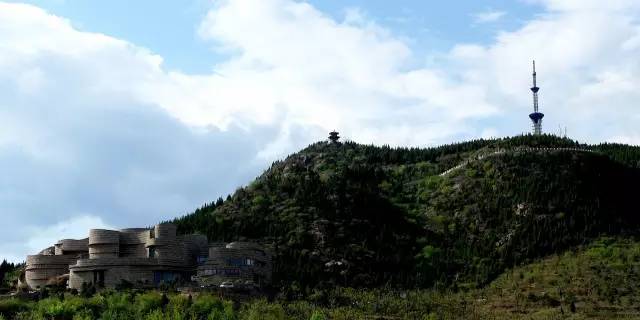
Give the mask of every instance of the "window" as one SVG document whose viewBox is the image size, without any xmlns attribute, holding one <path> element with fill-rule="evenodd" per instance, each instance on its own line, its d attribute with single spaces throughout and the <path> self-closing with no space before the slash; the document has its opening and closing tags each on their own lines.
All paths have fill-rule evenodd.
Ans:
<svg viewBox="0 0 640 320">
<path fill-rule="evenodd" d="M 227 264 L 231 266 L 251 266 L 255 265 L 256 261 L 254 259 L 248 258 L 237 258 L 233 259 L 229 259 L 227 260 Z"/>
<path fill-rule="evenodd" d="M 243 263 L 242 259 L 232 258 L 227 260 L 227 264 L 233 266 L 241 266 Z"/>
<path fill-rule="evenodd" d="M 205 276 L 210 276 L 214 275 L 225 276 L 239 276 L 240 274 L 240 269 L 236 268 L 222 268 L 218 269 L 207 269 L 203 270 L 204 277 Z"/>
<path fill-rule="evenodd" d="M 149 252 L 148 257 L 151 258 L 155 258 L 156 256 L 156 251 L 154 247 L 149 247 Z"/>
<path fill-rule="evenodd" d="M 154 271 L 154 284 L 167 283 L 169 283 L 177 280 L 180 278 L 180 274 L 175 272 L 169 271 Z"/>
<path fill-rule="evenodd" d="M 235 268 L 230 268 L 232 269 L 228 269 L 220 270 L 219 272 L 224 274 L 226 276 L 239 276 L 240 274 L 240 270 Z M 223 272 L 220 272 L 221 271 Z"/>
</svg>

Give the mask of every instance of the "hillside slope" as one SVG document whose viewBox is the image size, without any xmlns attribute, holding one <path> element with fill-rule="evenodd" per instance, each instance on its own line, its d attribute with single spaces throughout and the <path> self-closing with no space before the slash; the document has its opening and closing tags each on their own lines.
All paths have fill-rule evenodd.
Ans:
<svg viewBox="0 0 640 320">
<path fill-rule="evenodd" d="M 590 146 L 551 136 L 521 136 L 507 139 L 473 141 L 435 148 L 415 149 L 366 146 L 350 142 L 338 144 L 317 143 L 274 164 L 247 187 L 239 189 L 225 201 L 219 200 L 175 221 L 181 233 L 200 232 L 215 240 L 257 239 L 271 245 L 275 254 L 274 278 L 277 285 L 293 293 L 308 293 L 310 289 L 335 286 L 390 286 L 394 287 L 457 286 L 474 286 L 486 284 L 508 267 L 584 243 L 601 234 L 633 233 L 638 223 L 638 211 L 634 202 L 636 183 L 640 177 L 640 148 L 621 145 Z M 478 155 L 506 149 L 505 153 L 475 161 L 442 177 L 441 173 L 469 159 L 477 159 Z M 553 150 L 556 148 L 590 149 L 596 152 Z M 523 147 L 536 149 L 522 152 Z"/>
<path fill-rule="evenodd" d="M 553 255 L 534 263 L 522 266 L 509 270 L 492 282 L 487 288 L 480 291 L 484 299 L 479 299 L 477 307 L 487 314 L 501 315 L 512 320 L 517 315 L 528 318 L 548 318 L 552 315 L 570 315 L 574 313 L 582 318 L 604 319 L 621 318 L 640 319 L 640 244 L 637 239 L 623 238 L 605 238 L 598 239 L 587 246 L 578 248 L 558 255 Z"/>
</svg>

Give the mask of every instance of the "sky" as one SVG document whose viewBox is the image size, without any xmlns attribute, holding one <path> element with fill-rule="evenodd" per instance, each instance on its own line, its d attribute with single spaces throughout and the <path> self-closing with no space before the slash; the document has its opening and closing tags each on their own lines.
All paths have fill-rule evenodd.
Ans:
<svg viewBox="0 0 640 320">
<path fill-rule="evenodd" d="M 640 144 L 640 1 L 634 0 L 409 1 L 335 0 L 311 1 L 277 0 L 86 1 L 78 0 L 44 0 L 23 2 L 0 2 L 0 213 L 2 217 L 0 257 L 17 262 L 63 238 L 84 238 L 90 228 L 118 228 L 148 226 L 186 213 L 246 185 L 273 162 L 327 136 L 328 131 L 338 130 L 344 138 L 358 142 L 402 146 L 431 146 L 470 139 L 518 135 L 531 129 L 531 60 L 536 60 L 540 90 L 540 110 L 546 114 L 542 130 L 551 133 L 566 132 L 570 137 L 586 143 L 613 142 Z"/>
</svg>

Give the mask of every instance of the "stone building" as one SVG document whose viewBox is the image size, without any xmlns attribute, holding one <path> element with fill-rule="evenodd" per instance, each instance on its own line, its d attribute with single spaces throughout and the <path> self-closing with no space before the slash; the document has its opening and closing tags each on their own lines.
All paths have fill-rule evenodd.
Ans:
<svg viewBox="0 0 640 320">
<path fill-rule="evenodd" d="M 69 273 L 69 266 L 75 263 L 79 257 L 88 253 L 88 238 L 80 240 L 75 240 L 69 239 L 61 240 L 53 246 L 45 249 L 36 255 L 29 255 L 26 260 L 25 279 L 27 286 L 34 289 L 39 287 L 43 287 L 58 276 Z"/>
<path fill-rule="evenodd" d="M 140 228 L 113 230 L 93 229 L 89 231 L 89 237 L 81 240 L 63 240 L 35 255 L 27 256 L 26 277 L 27 286 L 34 289 L 53 283 L 62 276 L 68 277 L 68 288 L 73 289 L 80 289 L 83 283 L 106 287 L 112 287 L 125 281 L 138 286 L 151 286 L 180 279 L 187 280 L 196 274 L 200 285 L 218 284 L 223 281 L 235 280 L 254 281 L 262 286 L 271 280 L 271 258 L 260 245 L 248 242 L 209 246 L 206 236 L 197 234 L 180 236 L 176 235 L 176 225 L 166 223 L 150 228 Z M 218 270 L 232 270 L 227 273 Z M 216 272 L 216 277 L 212 277 L 212 272 Z"/>
<path fill-rule="evenodd" d="M 250 242 L 233 242 L 228 244 L 214 244 L 209 247 L 209 253 L 206 262 L 198 267 L 196 280 L 202 285 L 207 286 L 214 286 L 219 285 L 224 282 L 230 282 L 241 285 L 252 284 L 261 287 L 271 282 L 272 264 L 272 260 L 271 256 L 263 247 L 258 244 Z"/>
<path fill-rule="evenodd" d="M 172 224 L 161 224 L 149 229 L 126 229 L 118 231 L 97 229 L 90 230 L 88 245 L 88 256 L 83 256 L 69 266 L 69 288 L 80 289 L 83 283 L 90 283 L 110 287 L 126 281 L 138 285 L 156 285 L 160 283 L 189 278 L 197 266 L 198 258 L 206 258 L 208 244 L 206 236 L 200 235 L 194 235 L 176 236 L 176 226 Z"/>
</svg>

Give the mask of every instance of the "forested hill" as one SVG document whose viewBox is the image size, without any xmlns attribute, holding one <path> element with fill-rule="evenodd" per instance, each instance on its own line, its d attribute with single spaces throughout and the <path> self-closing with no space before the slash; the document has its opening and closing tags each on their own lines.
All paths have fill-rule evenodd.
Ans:
<svg viewBox="0 0 640 320">
<path fill-rule="evenodd" d="M 350 142 L 340 143 L 319 142 L 275 163 L 247 187 L 238 190 L 224 201 L 220 199 L 174 221 L 182 233 L 200 232 L 215 240 L 229 241 L 243 239 L 260 240 L 270 245 L 275 255 L 274 284 L 291 293 L 309 293 L 314 288 L 340 286 L 444 287 L 479 286 L 495 278 L 507 268 L 584 243 L 601 234 L 635 234 L 640 220 L 637 197 L 640 174 L 640 147 L 615 144 L 587 145 L 549 135 L 529 136 L 502 139 L 478 140 L 427 149 L 378 147 Z M 468 164 L 445 175 L 441 173 L 463 162 Z M 493 153 L 491 157 L 478 157 Z"/>
</svg>

